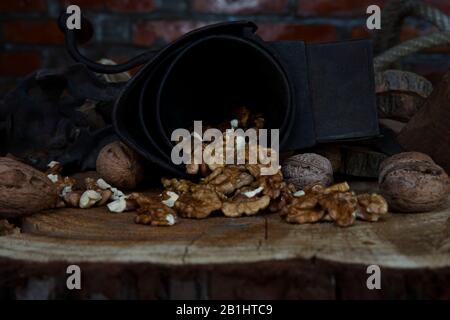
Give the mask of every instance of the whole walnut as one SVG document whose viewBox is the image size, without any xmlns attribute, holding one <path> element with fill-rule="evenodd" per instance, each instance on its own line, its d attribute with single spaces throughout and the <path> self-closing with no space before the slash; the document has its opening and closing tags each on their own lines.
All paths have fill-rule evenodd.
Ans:
<svg viewBox="0 0 450 320">
<path fill-rule="evenodd" d="M 122 189 L 133 189 L 142 181 L 143 177 L 144 171 L 140 156 L 138 154 L 123 143 L 119 141 L 115 141 L 105 146 L 99 153 L 96 163 L 96 169 L 100 176 L 107 182 L 117 188 Z"/>
<path fill-rule="evenodd" d="M 391 211 L 406 212 L 425 212 L 433 210 L 443 206 L 447 203 L 450 190 L 450 181 L 447 173 L 428 156 L 424 154 L 416 152 L 405 152 L 391 157 L 382 162 L 380 166 L 379 184 L 380 192 L 387 199 Z"/>
<path fill-rule="evenodd" d="M 54 208 L 58 200 L 58 194 L 56 186 L 45 174 L 23 163 L 13 159 L 5 157 L 0 157 L 0 217 L 5 218 L 18 217 L 28 213 L 32 213 L 47 209 Z"/>
<path fill-rule="evenodd" d="M 333 181 L 333 169 L 330 161 L 326 158 L 320 155 L 312 153 L 305 153 L 292 156 L 287 159 L 283 162 L 282 170 L 285 180 L 290 183 L 294 184 L 297 189 L 302 189 L 309 185 L 319 183 L 325 186 L 330 185 Z"/>
<path fill-rule="evenodd" d="M 429 156 L 423 153 L 417 152 L 404 152 L 392 156 L 384 160 L 381 164 L 379 170 L 379 175 L 384 175 L 384 171 L 385 172 L 389 170 L 393 167 L 397 167 L 401 164 L 412 163 L 425 163 L 423 162 L 434 164 L 433 159 Z"/>
</svg>

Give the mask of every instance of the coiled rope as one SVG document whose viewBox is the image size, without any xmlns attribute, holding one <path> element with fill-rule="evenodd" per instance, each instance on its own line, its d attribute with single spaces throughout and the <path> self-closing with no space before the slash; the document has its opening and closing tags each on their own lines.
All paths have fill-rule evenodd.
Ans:
<svg viewBox="0 0 450 320">
<path fill-rule="evenodd" d="M 401 58 L 413 53 L 426 49 L 438 46 L 450 44 L 450 18 L 441 11 L 435 8 L 416 0 L 390 0 L 387 4 L 382 13 L 381 22 L 382 28 L 375 36 L 375 52 L 380 54 L 374 58 L 374 67 L 375 71 L 382 71 Z M 422 19 L 432 24 L 437 27 L 439 31 L 432 34 L 418 37 L 398 44 L 399 40 L 400 32 L 403 21 L 407 16 L 414 16 Z"/>
</svg>

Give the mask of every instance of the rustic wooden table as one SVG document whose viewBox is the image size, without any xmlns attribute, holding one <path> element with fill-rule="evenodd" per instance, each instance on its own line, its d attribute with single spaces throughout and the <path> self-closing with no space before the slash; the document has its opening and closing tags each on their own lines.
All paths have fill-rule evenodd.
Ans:
<svg viewBox="0 0 450 320">
<path fill-rule="evenodd" d="M 255 299 L 276 298 L 295 299 L 394 298 L 450 298 L 450 209 L 421 214 L 393 214 L 380 223 L 358 222 L 350 228 L 340 228 L 328 223 L 308 225 L 291 225 L 281 221 L 276 213 L 242 218 L 214 217 L 203 220 L 182 219 L 174 227 L 152 227 L 133 224 L 135 213 L 110 214 L 103 207 L 88 210 L 63 209 L 44 212 L 23 219 L 21 234 L 0 237 L 0 298 L 140 298 L 207 299 L 250 298 Z M 82 289 L 69 291 L 66 286 L 66 267 L 71 264 L 80 265 L 82 272 Z M 366 285 L 368 265 L 377 264 L 381 269 L 381 290 L 369 290 Z M 372 185 L 358 183 L 354 188 L 374 190 Z"/>
</svg>

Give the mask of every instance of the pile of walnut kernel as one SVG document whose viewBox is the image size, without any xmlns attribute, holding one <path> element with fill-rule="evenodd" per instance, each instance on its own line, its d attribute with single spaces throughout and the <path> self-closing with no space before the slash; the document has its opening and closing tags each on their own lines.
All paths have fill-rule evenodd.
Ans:
<svg viewBox="0 0 450 320">
<path fill-rule="evenodd" d="M 388 207 L 384 198 L 377 194 L 363 194 L 357 195 L 351 191 L 347 183 L 340 183 L 327 187 L 320 184 L 313 184 L 297 191 L 294 185 L 285 181 L 280 166 L 274 175 L 261 175 L 261 169 L 268 165 L 248 163 L 250 151 L 259 150 L 261 146 L 244 146 L 246 163 L 240 165 L 218 164 L 198 164 L 186 165 L 186 172 L 193 176 L 193 180 L 169 178 L 161 179 L 164 191 L 157 197 L 135 192 L 127 195 L 102 179 L 86 178 L 82 187 L 75 187 L 76 181 L 71 178 L 62 176 L 62 166 L 56 162 L 50 163 L 46 175 L 56 185 L 60 200 L 59 207 L 75 207 L 86 209 L 95 206 L 107 206 L 110 212 L 137 211 L 135 223 L 156 226 L 171 226 L 176 224 L 178 217 L 201 219 L 209 217 L 213 212 L 221 212 L 227 217 L 251 216 L 264 212 L 278 212 L 283 220 L 289 223 L 299 224 L 332 221 L 338 226 L 345 227 L 352 225 L 357 218 L 367 221 L 376 221 L 388 212 Z M 246 107 L 236 109 L 235 119 L 218 125 L 224 131 L 231 128 L 251 128 L 260 129 L 264 128 L 264 118 L 259 114 L 253 115 Z M 265 149 L 269 154 L 276 151 L 270 149 Z"/>
<path fill-rule="evenodd" d="M 357 218 L 367 221 L 376 222 L 382 216 L 388 213 L 388 207 L 387 203 L 383 197 L 377 194 L 368 194 L 366 193 L 358 195 L 350 191 L 349 185 L 345 182 L 326 187 L 319 184 L 307 186 L 300 196 L 294 196 L 290 198 L 286 206 L 280 209 L 280 216 L 290 223 L 295 223 L 299 224 L 323 221 L 332 221 L 337 225 L 341 227 L 352 226 Z"/>
<path fill-rule="evenodd" d="M 201 219 L 209 217 L 213 212 L 221 212 L 227 217 L 251 216 L 263 212 L 278 212 L 286 222 L 298 224 L 311 223 L 322 221 L 334 221 L 336 225 L 343 227 L 351 226 L 357 218 L 367 221 L 376 221 L 388 212 L 388 207 L 384 198 L 377 194 L 364 194 L 356 195 L 345 182 L 326 187 L 319 184 L 310 185 L 303 190 L 296 191 L 293 185 L 284 181 L 281 167 L 274 175 L 261 175 L 262 164 L 247 164 L 239 165 L 217 164 L 211 165 L 207 164 L 187 165 L 185 170 L 188 174 L 200 176 L 197 183 L 190 180 L 162 178 L 162 183 L 164 190 L 160 200 L 146 197 L 141 194 L 132 194 L 127 200 L 138 204 L 136 223 L 156 225 L 174 225 L 178 217 Z M 219 126 L 222 130 L 239 127 L 244 129 L 251 128 L 260 129 L 264 127 L 264 118 L 260 115 L 253 116 L 247 108 L 243 107 L 236 110 L 236 118 Z M 246 146 L 246 160 L 249 151 Z"/>
<path fill-rule="evenodd" d="M 278 212 L 286 222 L 296 224 L 313 223 L 323 221 L 332 221 L 337 225 L 343 227 L 351 226 L 357 218 L 367 221 L 375 222 L 388 212 L 388 206 L 383 197 L 377 194 L 356 194 L 352 192 L 346 182 L 336 184 L 329 187 L 325 187 L 319 184 L 310 185 L 303 190 L 295 191 L 292 185 L 285 183 L 281 171 L 271 176 L 263 176 L 258 173 L 259 165 L 227 165 L 216 169 L 209 175 L 196 183 L 189 180 L 163 178 L 162 182 L 165 189 L 162 195 L 162 201 L 143 197 L 148 203 L 147 207 L 141 207 L 138 211 L 137 223 L 157 225 L 171 225 L 176 222 L 176 217 L 203 219 L 209 217 L 213 212 L 220 211 L 227 217 L 238 217 L 255 215 L 262 212 Z M 165 223 L 170 220 L 174 223 Z M 130 197 L 135 199 L 136 195 Z"/>
</svg>

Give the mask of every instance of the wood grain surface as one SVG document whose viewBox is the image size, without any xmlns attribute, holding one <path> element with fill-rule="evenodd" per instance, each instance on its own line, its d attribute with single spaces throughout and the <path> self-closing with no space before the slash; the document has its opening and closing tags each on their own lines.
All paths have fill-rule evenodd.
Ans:
<svg viewBox="0 0 450 320">
<path fill-rule="evenodd" d="M 43 278 L 54 279 L 56 273 L 64 277 L 63 267 L 69 264 L 84 265 L 92 285 L 100 280 L 94 290 L 87 288 L 76 297 L 92 298 L 96 291 L 109 298 L 131 297 L 123 293 L 123 286 L 131 285 L 122 277 L 132 272 L 135 291 L 138 286 L 135 282 L 146 277 L 152 269 L 154 291 L 150 294 L 135 293 L 136 297 L 159 298 L 322 298 L 421 297 L 450 297 L 450 211 L 446 209 L 430 213 L 416 214 L 391 214 L 379 223 L 359 222 L 349 228 L 339 228 L 330 223 L 303 225 L 293 225 L 283 222 L 277 214 L 265 214 L 253 217 L 231 218 L 216 216 L 202 220 L 181 219 L 174 227 L 154 227 L 133 224 L 134 213 L 111 214 L 104 208 L 87 209 L 61 209 L 39 213 L 23 219 L 21 234 L 0 237 L 0 289 L 2 282 L 9 280 L 3 284 L 15 298 L 28 297 L 30 293 L 29 281 Z M 384 269 L 386 285 L 395 283 L 394 287 L 383 292 L 369 292 L 365 286 L 365 267 L 375 263 Z M 120 281 L 116 289 L 101 287 L 107 277 L 111 282 Z M 50 297 L 60 297 L 64 289 L 52 289 L 46 291 Z M 355 188 L 373 191 L 373 185 L 361 183 Z M 18 278 L 27 284 L 17 289 Z M 247 289 L 242 292 L 242 282 L 247 283 Z M 342 277 L 348 277 L 348 283 L 342 283 Z"/>
</svg>

